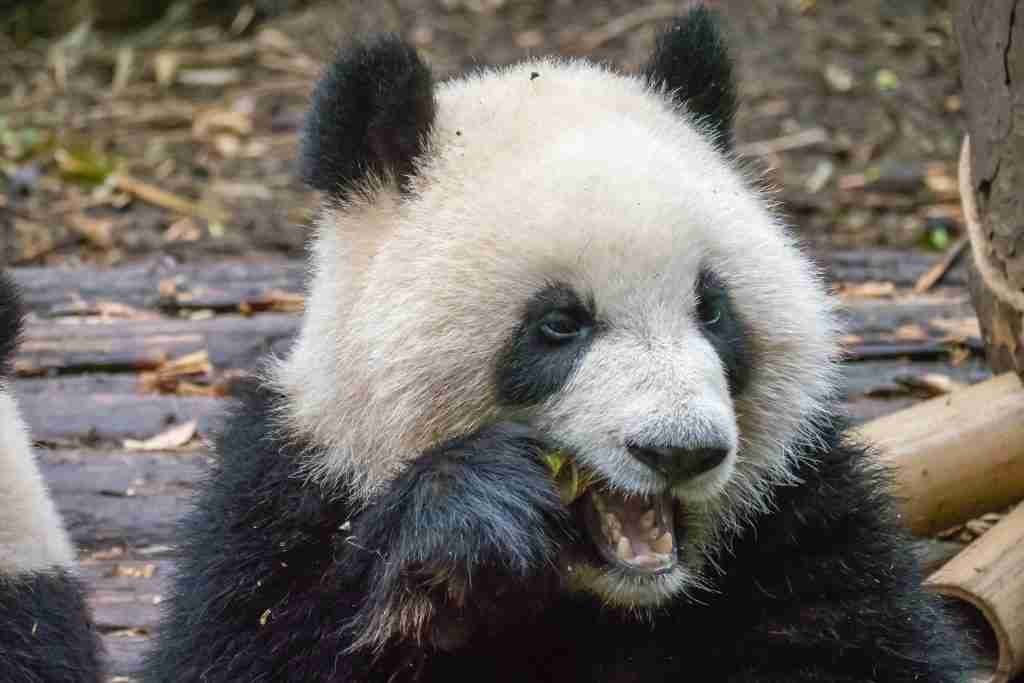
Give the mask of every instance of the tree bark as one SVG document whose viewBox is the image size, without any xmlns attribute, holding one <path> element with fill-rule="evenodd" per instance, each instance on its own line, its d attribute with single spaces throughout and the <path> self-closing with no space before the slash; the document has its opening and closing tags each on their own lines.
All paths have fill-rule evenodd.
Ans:
<svg viewBox="0 0 1024 683">
<path fill-rule="evenodd" d="M 958 0 L 954 20 L 961 53 L 961 76 L 968 137 L 962 151 L 960 171 L 961 193 L 973 257 L 970 278 L 971 295 L 985 341 L 988 361 L 994 372 L 1015 371 L 1024 378 L 1024 202 L 1024 19 L 1024 0 Z"/>
</svg>

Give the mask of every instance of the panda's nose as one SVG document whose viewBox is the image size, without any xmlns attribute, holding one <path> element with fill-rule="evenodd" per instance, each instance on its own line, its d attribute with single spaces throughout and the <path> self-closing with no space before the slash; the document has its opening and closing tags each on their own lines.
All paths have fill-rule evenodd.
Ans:
<svg viewBox="0 0 1024 683">
<path fill-rule="evenodd" d="M 709 444 L 691 447 L 638 445 L 630 444 L 627 447 L 632 456 L 666 476 L 673 483 L 679 483 L 691 479 L 712 469 L 724 461 L 730 450 L 722 444 Z"/>
</svg>

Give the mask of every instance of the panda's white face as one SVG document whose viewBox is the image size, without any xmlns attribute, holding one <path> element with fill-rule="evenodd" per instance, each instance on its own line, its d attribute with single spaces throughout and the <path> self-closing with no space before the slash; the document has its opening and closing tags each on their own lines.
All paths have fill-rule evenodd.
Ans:
<svg viewBox="0 0 1024 683">
<path fill-rule="evenodd" d="M 285 427 L 331 453 L 308 464 L 324 482 L 345 482 L 356 498 L 368 501 L 415 456 L 434 443 L 505 417 L 528 420 L 602 478 L 602 490 L 576 503 L 589 545 L 566 552 L 564 569 L 569 585 L 596 592 L 611 603 L 640 609 L 697 584 L 706 556 L 769 501 L 771 489 L 789 478 L 791 453 L 824 403 L 835 375 L 836 328 L 829 302 L 813 270 L 732 164 L 669 99 L 643 82 L 586 63 L 539 61 L 438 85 L 436 121 L 408 197 L 383 183 L 322 213 L 314 255 L 314 280 L 298 345 L 274 371 L 274 382 L 289 396 Z"/>
</svg>

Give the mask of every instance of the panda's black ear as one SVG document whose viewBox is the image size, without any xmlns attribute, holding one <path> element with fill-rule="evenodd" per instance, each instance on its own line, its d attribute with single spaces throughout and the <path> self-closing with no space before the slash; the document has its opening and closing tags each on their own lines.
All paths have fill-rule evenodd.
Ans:
<svg viewBox="0 0 1024 683">
<path fill-rule="evenodd" d="M 674 98 L 710 126 L 725 147 L 731 148 L 733 139 L 732 127 L 736 106 L 736 93 L 732 63 L 715 13 L 700 4 L 672 23 L 657 39 L 654 52 L 641 72 L 654 84 L 662 84 L 673 94 Z"/>
<path fill-rule="evenodd" d="M 352 183 L 372 172 L 381 176 L 391 175 L 401 182 L 412 172 L 414 160 L 420 153 L 435 116 L 434 84 L 430 71 L 413 48 L 395 36 L 388 35 L 343 51 L 328 68 L 315 88 L 310 109 L 306 119 L 300 159 L 302 179 L 312 187 L 335 196 L 343 196 Z"/>
<path fill-rule="evenodd" d="M 22 330 L 23 320 L 23 311 L 19 294 L 15 285 L 8 275 L 0 270 L 0 379 L 8 378 L 13 368 L 13 357 L 17 347 Z"/>
</svg>

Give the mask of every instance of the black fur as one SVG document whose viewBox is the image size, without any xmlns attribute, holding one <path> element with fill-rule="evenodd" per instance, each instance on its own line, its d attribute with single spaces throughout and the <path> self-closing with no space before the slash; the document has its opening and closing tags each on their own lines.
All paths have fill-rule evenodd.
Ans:
<svg viewBox="0 0 1024 683">
<path fill-rule="evenodd" d="M 750 330 L 736 311 L 727 287 L 713 272 L 704 269 L 697 284 L 698 317 L 702 324 L 702 330 L 720 358 L 725 369 L 731 394 L 735 396 L 742 392 L 749 382 L 754 360 L 749 336 Z"/>
<path fill-rule="evenodd" d="M 972 660 L 938 598 L 924 593 L 910 539 L 899 529 L 881 476 L 860 447 L 842 441 L 838 422 L 822 431 L 823 449 L 805 453 L 801 484 L 778 491 L 778 507 L 718 559 L 723 571 L 693 602 L 680 598 L 660 609 L 649 623 L 638 622 L 594 598 L 551 591 L 549 559 L 561 536 L 561 514 L 534 458 L 537 439 L 508 427 L 493 428 L 428 453 L 372 505 L 361 511 L 296 475 L 302 454 L 267 436 L 268 413 L 281 398 L 261 389 L 248 396 L 218 444 L 221 460 L 183 529 L 181 568 L 145 681 L 335 681 L 375 682 L 477 680 L 623 683 L 674 680 L 749 682 L 875 681 L 893 683 L 962 681 Z M 351 650 L 354 637 L 370 623 L 400 623 L 407 617 L 406 638 L 388 639 L 382 647 Z"/>
<path fill-rule="evenodd" d="M 657 38 L 654 54 L 641 71 L 653 82 L 664 85 L 673 93 L 676 100 L 701 119 L 716 134 L 721 145 L 730 150 L 733 142 L 733 120 L 737 106 L 737 99 L 732 63 L 714 12 L 703 6 L 697 6 L 675 22 Z"/>
<path fill-rule="evenodd" d="M 551 285 L 533 296 L 526 306 L 522 322 L 505 345 L 496 364 L 496 388 L 499 402 L 506 405 L 526 405 L 539 403 L 559 390 L 569 379 L 593 340 L 596 324 L 592 313 L 593 305 L 587 306 L 572 289 L 564 285 Z M 545 315 L 552 312 L 560 312 L 586 329 L 586 333 L 567 344 L 551 344 L 538 329 Z"/>
<path fill-rule="evenodd" d="M 102 680 L 102 648 L 87 605 L 83 585 L 65 570 L 9 575 L 0 572 L 0 680 L 15 683 L 97 683 Z M 0 270 L 0 379 L 9 378 L 13 369 L 13 359 L 22 331 L 23 311 L 17 288 L 8 275 Z M 3 515 L 18 514 L 19 510 L 2 510 L 0 514 L 0 537 L 4 520 Z M 9 454 L 0 453 L 0 459 Z"/>
<path fill-rule="evenodd" d="M 565 527 L 560 501 L 538 457 L 540 443 L 521 425 L 496 426 L 426 453 L 377 504 L 363 511 L 296 476 L 301 453 L 267 435 L 268 413 L 280 398 L 259 387 L 245 387 L 239 411 L 216 441 L 221 459 L 179 535 L 183 556 L 167 614 L 145 668 L 146 681 L 319 681 L 384 680 L 404 666 L 423 664 L 426 650 L 455 646 L 478 627 L 496 628 L 506 620 L 532 614 L 554 575 L 553 554 Z M 424 649 L 405 643 L 393 644 L 377 658 L 369 650 L 345 655 L 360 630 L 373 626 L 374 616 L 410 614 L 429 602 L 442 617 L 423 623 Z M 457 584 L 470 593 L 465 603 L 458 595 Z"/>
<path fill-rule="evenodd" d="M 103 680 L 99 641 L 86 605 L 84 589 L 78 581 L 63 571 L 0 577 L 0 680 L 12 683 L 98 683 Z"/>
<path fill-rule="evenodd" d="M 305 126 L 301 156 L 301 171 L 305 181 L 314 188 L 338 197 L 344 197 L 353 184 L 371 173 L 382 177 L 391 176 L 403 183 L 414 168 L 414 160 L 423 150 L 423 144 L 435 117 L 435 106 L 432 75 L 414 49 L 395 37 L 389 36 L 369 44 L 359 45 L 340 54 L 321 79 L 315 91 Z"/>
<path fill-rule="evenodd" d="M 20 299 L 16 286 L 7 274 L 0 270 L 0 378 L 8 377 L 13 369 L 13 358 L 18 345 L 23 323 L 23 313 Z"/>
</svg>

